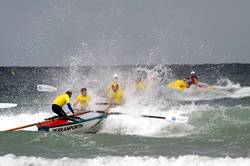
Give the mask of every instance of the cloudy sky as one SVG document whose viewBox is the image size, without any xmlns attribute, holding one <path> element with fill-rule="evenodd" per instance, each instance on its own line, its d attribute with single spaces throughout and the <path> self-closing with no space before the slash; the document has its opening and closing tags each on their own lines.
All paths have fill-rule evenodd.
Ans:
<svg viewBox="0 0 250 166">
<path fill-rule="evenodd" d="M 245 63 L 250 63 L 250 9 L 250 0 L 42 0 L 38 1 L 30 0 L 0 0 L 0 66 L 57 66 L 74 64 L 85 65 L 112 65 L 135 64 L 189 64 L 212 63 L 230 63 L 234 62 Z"/>
</svg>

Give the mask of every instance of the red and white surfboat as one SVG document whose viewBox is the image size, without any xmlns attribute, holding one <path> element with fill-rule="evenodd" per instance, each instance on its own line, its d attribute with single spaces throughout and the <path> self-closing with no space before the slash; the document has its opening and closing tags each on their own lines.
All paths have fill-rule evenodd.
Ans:
<svg viewBox="0 0 250 166">
<path fill-rule="evenodd" d="M 45 131 L 64 132 L 73 132 L 78 131 L 76 132 L 94 133 L 98 132 L 101 128 L 104 120 L 107 118 L 107 114 L 99 112 L 95 112 L 89 111 L 86 113 L 85 113 L 75 116 L 69 116 L 66 118 L 62 118 L 54 117 L 46 119 L 42 122 L 37 125 L 38 130 L 41 131 Z"/>
</svg>

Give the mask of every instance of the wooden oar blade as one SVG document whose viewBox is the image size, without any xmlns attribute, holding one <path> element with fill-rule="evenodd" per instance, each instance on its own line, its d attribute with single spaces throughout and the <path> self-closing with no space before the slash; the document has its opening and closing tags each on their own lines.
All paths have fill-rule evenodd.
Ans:
<svg viewBox="0 0 250 166">
<path fill-rule="evenodd" d="M 36 123 L 29 124 L 27 125 L 21 126 L 14 128 L 13 128 L 6 130 L 3 131 L 14 131 L 26 128 L 31 127 L 37 125 L 38 125 L 43 122 L 38 122 Z"/>
</svg>

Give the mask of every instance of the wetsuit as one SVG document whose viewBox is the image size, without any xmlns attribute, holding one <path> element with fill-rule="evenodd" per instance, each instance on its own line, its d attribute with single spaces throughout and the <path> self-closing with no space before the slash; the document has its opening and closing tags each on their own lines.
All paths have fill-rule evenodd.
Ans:
<svg viewBox="0 0 250 166">
<path fill-rule="evenodd" d="M 58 115 L 59 116 L 67 116 L 67 115 L 62 108 L 66 103 L 68 107 L 73 114 L 74 112 L 70 104 L 70 99 L 68 95 L 69 94 L 64 93 L 66 94 L 59 95 L 53 102 L 52 107 L 52 111 Z"/>
</svg>

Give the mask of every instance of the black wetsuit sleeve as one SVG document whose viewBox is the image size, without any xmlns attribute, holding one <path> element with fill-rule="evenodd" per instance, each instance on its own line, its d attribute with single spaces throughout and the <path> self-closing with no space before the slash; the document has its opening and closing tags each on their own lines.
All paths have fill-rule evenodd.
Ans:
<svg viewBox="0 0 250 166">
<path fill-rule="evenodd" d="M 67 105 L 70 111 L 74 114 L 74 112 L 72 108 L 70 103 L 67 104 Z"/>
</svg>

